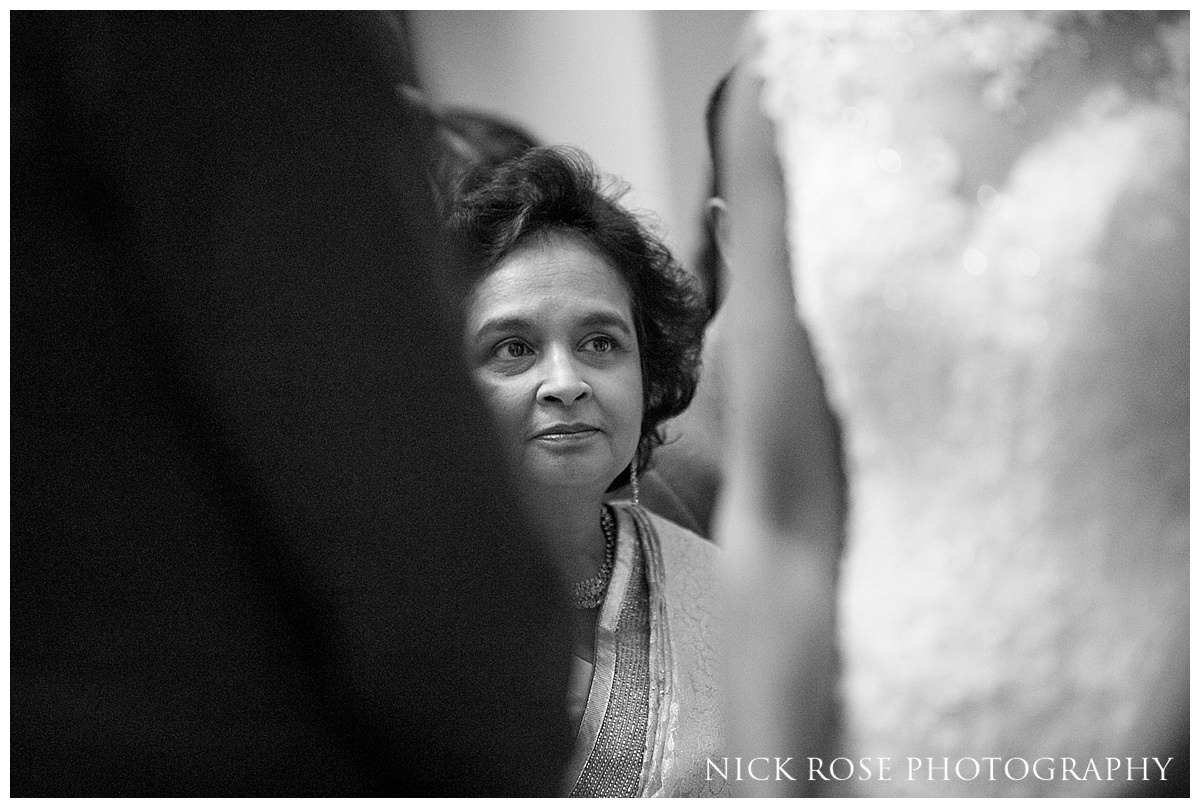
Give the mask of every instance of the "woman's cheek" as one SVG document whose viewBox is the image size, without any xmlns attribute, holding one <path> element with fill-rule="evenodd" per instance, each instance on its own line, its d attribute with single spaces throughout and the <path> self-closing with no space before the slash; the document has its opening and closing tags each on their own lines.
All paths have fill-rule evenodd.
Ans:
<svg viewBox="0 0 1200 808">
<path fill-rule="evenodd" d="M 487 379 L 482 383 L 481 388 L 485 405 L 491 413 L 498 428 L 504 433 L 504 437 L 511 440 L 519 440 L 526 426 L 525 421 L 526 408 L 523 404 L 524 398 L 520 386 L 504 380 Z"/>
</svg>

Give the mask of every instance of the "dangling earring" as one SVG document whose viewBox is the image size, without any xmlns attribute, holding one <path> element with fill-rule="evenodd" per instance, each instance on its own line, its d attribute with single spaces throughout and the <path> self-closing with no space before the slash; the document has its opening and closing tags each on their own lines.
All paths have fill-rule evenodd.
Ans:
<svg viewBox="0 0 1200 808">
<path fill-rule="evenodd" d="M 638 469 L 640 454 L 640 446 L 639 450 L 635 452 L 635 456 L 631 464 L 630 479 L 632 494 L 632 500 L 635 507 L 639 505 L 640 495 L 638 476 Z"/>
</svg>

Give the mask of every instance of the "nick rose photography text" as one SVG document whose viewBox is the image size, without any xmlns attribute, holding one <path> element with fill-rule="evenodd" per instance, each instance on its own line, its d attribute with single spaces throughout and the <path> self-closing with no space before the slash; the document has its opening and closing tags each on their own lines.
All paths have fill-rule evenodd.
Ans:
<svg viewBox="0 0 1200 808">
<path fill-rule="evenodd" d="M 706 780 L 747 781 L 796 780 L 800 777 L 813 781 L 879 780 L 971 781 L 1024 780 L 1030 778 L 1045 781 L 1135 781 L 1166 780 L 1168 767 L 1175 758 L 1141 757 L 1109 757 L 1097 758 L 1049 757 L 1028 758 L 999 756 L 958 758 L 906 757 L 898 765 L 889 757 L 848 758 L 839 756 L 829 760 L 813 757 L 799 764 L 792 758 L 766 757 L 707 759 Z"/>
</svg>

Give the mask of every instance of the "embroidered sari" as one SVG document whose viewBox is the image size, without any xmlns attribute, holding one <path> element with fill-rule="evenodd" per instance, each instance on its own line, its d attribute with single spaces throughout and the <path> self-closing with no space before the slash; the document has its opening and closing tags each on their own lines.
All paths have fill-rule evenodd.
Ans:
<svg viewBox="0 0 1200 808">
<path fill-rule="evenodd" d="M 729 785 L 717 775 L 709 781 L 707 759 L 717 762 L 722 754 L 719 721 L 718 661 L 714 640 L 717 612 L 716 563 L 720 552 L 714 545 L 676 524 L 627 503 L 613 503 L 619 531 L 614 571 L 597 622 L 594 665 L 590 689 L 565 783 L 566 794 L 583 797 L 728 796 Z"/>
</svg>

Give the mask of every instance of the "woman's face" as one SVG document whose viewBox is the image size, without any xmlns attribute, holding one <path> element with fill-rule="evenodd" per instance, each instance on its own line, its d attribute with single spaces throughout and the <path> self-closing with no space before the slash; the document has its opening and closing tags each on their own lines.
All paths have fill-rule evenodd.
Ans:
<svg viewBox="0 0 1200 808">
<path fill-rule="evenodd" d="M 639 439 L 643 408 L 643 392 L 639 352 L 629 290 L 617 271 L 577 236 L 557 235 L 525 244 L 509 255 L 476 285 L 468 299 L 465 338 L 467 356 L 474 378 L 498 421 L 505 440 L 526 480 L 538 486 L 577 487 L 599 495 L 632 460 Z"/>
</svg>

